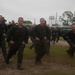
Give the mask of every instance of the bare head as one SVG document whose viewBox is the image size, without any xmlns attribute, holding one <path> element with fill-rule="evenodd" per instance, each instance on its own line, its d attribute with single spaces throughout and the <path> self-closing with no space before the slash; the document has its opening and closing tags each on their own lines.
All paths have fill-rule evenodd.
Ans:
<svg viewBox="0 0 75 75">
<path fill-rule="evenodd" d="M 18 25 L 23 25 L 24 19 L 21 17 L 19 17 L 18 20 Z"/>
<path fill-rule="evenodd" d="M 56 30 L 56 27 L 52 28 L 55 30 Z"/>
<path fill-rule="evenodd" d="M 45 25 L 46 21 L 44 18 L 40 18 L 40 25 Z"/>
<path fill-rule="evenodd" d="M 16 23 L 15 22 L 13 19 L 11 22 L 12 25 Z"/>
</svg>

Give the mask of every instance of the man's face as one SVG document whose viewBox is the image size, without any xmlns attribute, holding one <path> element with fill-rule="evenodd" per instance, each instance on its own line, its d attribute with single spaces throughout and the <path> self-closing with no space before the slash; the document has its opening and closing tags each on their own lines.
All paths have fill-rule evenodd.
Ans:
<svg viewBox="0 0 75 75">
<path fill-rule="evenodd" d="M 45 24 L 45 21 L 42 17 L 40 20 L 40 24 L 43 25 Z"/>
<path fill-rule="evenodd" d="M 15 23 L 13 19 L 12 21 L 12 25 Z"/>
<path fill-rule="evenodd" d="M 24 22 L 23 18 L 19 18 L 18 20 L 18 24 L 21 25 L 23 25 L 23 20 Z"/>
<path fill-rule="evenodd" d="M 75 32 L 75 25 L 72 26 L 72 31 Z"/>
</svg>

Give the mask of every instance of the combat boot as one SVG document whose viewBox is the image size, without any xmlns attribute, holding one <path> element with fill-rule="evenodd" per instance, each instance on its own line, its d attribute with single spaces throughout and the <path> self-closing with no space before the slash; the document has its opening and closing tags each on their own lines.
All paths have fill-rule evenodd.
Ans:
<svg viewBox="0 0 75 75">
<path fill-rule="evenodd" d="M 5 60 L 6 64 L 9 64 L 9 59 L 6 58 Z"/>
<path fill-rule="evenodd" d="M 23 67 L 22 69 L 21 64 L 18 64 L 17 67 L 18 70 L 23 70 Z"/>
</svg>

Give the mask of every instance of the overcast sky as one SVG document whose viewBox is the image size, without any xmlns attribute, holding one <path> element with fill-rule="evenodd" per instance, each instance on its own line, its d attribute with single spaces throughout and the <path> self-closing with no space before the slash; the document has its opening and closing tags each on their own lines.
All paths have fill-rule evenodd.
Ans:
<svg viewBox="0 0 75 75">
<path fill-rule="evenodd" d="M 72 11 L 74 14 L 75 8 L 75 0 L 0 0 L 0 14 L 4 16 L 6 20 L 7 19 L 9 21 L 13 20 L 13 18 L 16 22 L 18 18 L 19 17 L 23 17 L 25 21 L 26 20 L 31 20 L 34 24 L 34 18 L 35 19 L 37 20 L 35 22 L 38 23 L 39 23 L 39 19 L 42 17 L 46 19 L 48 23 L 49 17 L 50 16 L 55 16 L 57 11 L 59 17 L 60 16 L 61 16 L 64 11 Z"/>
</svg>

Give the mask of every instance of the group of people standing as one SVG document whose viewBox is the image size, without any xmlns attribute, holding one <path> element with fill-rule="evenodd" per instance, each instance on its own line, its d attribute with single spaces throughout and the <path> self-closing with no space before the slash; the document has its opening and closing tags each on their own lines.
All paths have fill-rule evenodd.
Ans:
<svg viewBox="0 0 75 75">
<path fill-rule="evenodd" d="M 42 62 L 42 58 L 45 54 L 49 54 L 50 52 L 50 46 L 51 36 L 51 32 L 50 28 L 46 25 L 46 20 L 44 18 L 40 18 L 40 24 L 39 24 L 35 26 L 29 31 L 27 28 L 28 27 L 23 26 L 24 19 L 22 18 L 24 17 L 19 17 L 18 20 L 18 25 L 14 25 L 13 22 L 12 20 L 12 22 L 13 26 L 11 28 L 10 26 L 8 32 L 6 26 L 3 22 L 2 20 L 3 18 L 1 14 L 0 17 L 0 42 L 2 49 L 2 51 L 6 64 L 9 64 L 9 62 L 12 56 L 18 52 L 17 64 L 17 68 L 18 70 L 22 70 L 23 69 L 22 66 L 23 54 L 25 46 L 26 43 L 27 45 L 29 37 L 30 36 L 33 42 L 33 44 L 35 51 L 36 54 L 35 59 L 35 64 L 41 64 Z M 72 30 L 69 34 L 65 33 L 67 34 L 63 34 L 63 38 L 68 41 L 71 46 L 69 51 L 68 53 L 72 55 L 73 57 L 74 53 L 73 54 L 75 46 L 74 43 L 75 45 L 75 24 L 73 24 Z M 8 42 L 9 48 L 8 52 L 7 50 L 6 52 L 6 42 Z"/>
</svg>

